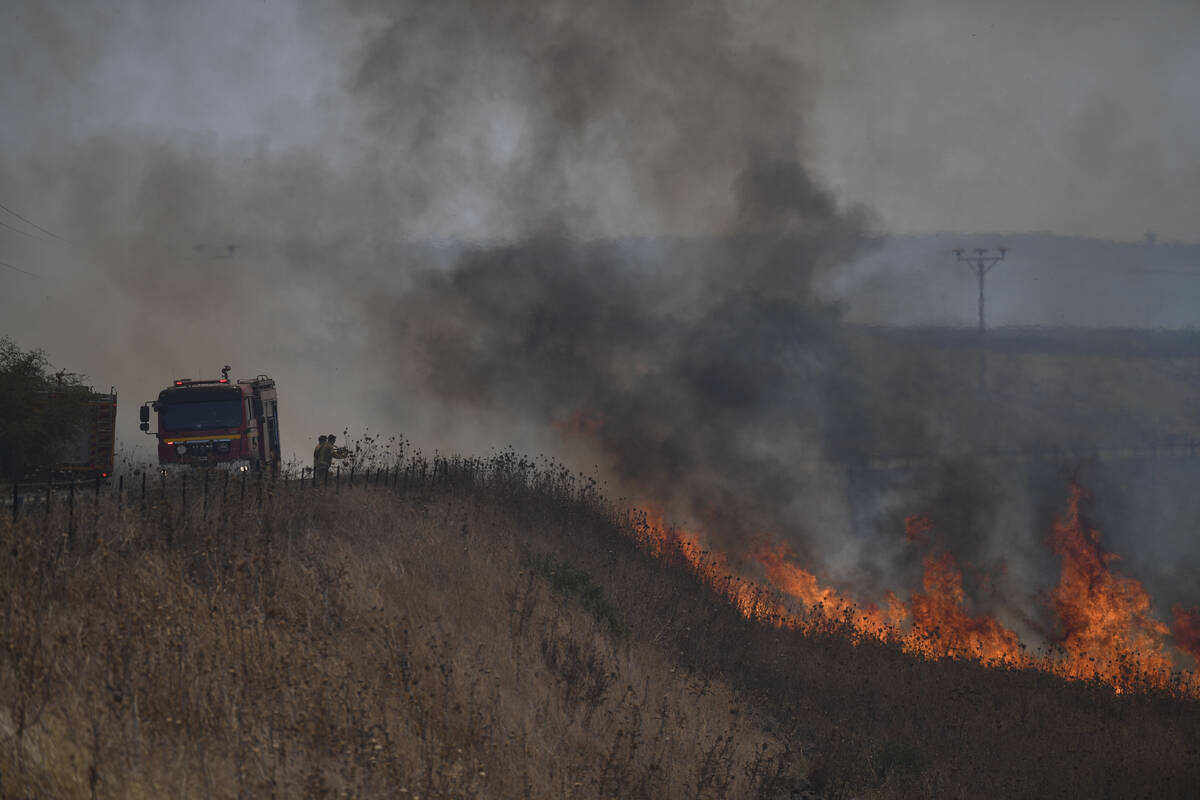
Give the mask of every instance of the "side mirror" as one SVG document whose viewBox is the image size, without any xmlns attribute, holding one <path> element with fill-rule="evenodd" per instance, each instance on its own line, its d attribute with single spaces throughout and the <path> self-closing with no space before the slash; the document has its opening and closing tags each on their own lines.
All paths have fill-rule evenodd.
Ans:
<svg viewBox="0 0 1200 800">
<path fill-rule="evenodd" d="M 139 426 L 140 430 L 144 432 L 149 432 L 149 423 L 146 421 L 142 421 Z"/>
<path fill-rule="evenodd" d="M 146 405 L 142 405 L 139 410 L 139 417 L 142 424 L 142 431 L 147 429 L 150 416 L 150 408 Z"/>
</svg>

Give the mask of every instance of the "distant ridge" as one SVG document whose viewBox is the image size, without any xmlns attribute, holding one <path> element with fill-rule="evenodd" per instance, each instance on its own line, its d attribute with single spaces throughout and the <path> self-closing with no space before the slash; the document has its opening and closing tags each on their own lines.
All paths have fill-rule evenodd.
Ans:
<svg viewBox="0 0 1200 800">
<path fill-rule="evenodd" d="M 1151 329 L 1120 327 L 1004 326 L 987 329 L 986 346 L 988 351 L 998 352 L 1071 356 L 1095 356 L 1166 359 L 1200 358 L 1200 329 Z M 962 349 L 977 348 L 979 340 L 977 328 L 967 326 L 883 326 L 851 323 L 849 327 L 879 335 L 941 349 Z"/>
</svg>

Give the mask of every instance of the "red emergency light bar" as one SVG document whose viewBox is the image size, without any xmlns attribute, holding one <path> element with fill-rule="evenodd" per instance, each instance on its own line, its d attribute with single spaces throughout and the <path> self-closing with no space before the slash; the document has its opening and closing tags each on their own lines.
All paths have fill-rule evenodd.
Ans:
<svg viewBox="0 0 1200 800">
<path fill-rule="evenodd" d="M 229 379 L 224 377 L 219 379 L 210 379 L 194 380 L 190 378 L 178 379 L 174 381 L 174 386 L 185 386 L 216 383 L 223 384 L 229 384 Z"/>
</svg>

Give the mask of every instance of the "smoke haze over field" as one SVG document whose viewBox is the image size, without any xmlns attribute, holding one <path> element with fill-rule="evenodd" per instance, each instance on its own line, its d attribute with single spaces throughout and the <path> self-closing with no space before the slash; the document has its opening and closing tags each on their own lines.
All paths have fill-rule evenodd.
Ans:
<svg viewBox="0 0 1200 800">
<path fill-rule="evenodd" d="M 566 458 L 728 537 L 780 532 L 839 574 L 884 585 L 904 558 L 873 539 L 877 519 L 894 520 L 916 491 L 852 486 L 840 471 L 813 472 L 812 460 L 862 461 L 886 437 L 937 448 L 961 435 L 940 408 L 902 406 L 885 419 L 863 399 L 868 393 L 841 319 L 880 323 L 946 319 L 910 295 L 900 310 L 878 284 L 891 279 L 882 232 L 1029 230 L 1129 239 L 1152 227 L 1165 237 L 1195 240 L 1194 195 L 1200 173 L 1196 39 L 1200 12 L 1191 2 L 1124 3 L 770 2 L 315 2 L 169 4 L 131 1 L 114 4 L 10 2 L 0 12 L 0 201 L 55 235 L 0 212 L 0 260 L 37 277 L 1 268 L 3 332 L 122 393 L 121 438 L 128 453 L 141 443 L 132 409 L 174 376 L 269 372 L 280 382 L 285 450 L 305 454 L 319 431 L 403 431 L 420 446 L 474 452 L 507 445 Z M 962 470 L 916 492 L 944 507 L 967 553 L 995 559 L 1000 528 L 1022 531 L 1006 543 L 1031 552 L 1043 537 L 1044 500 L 982 471 Z M 1113 299 L 1101 291 L 1078 311 L 1086 263 L 1030 291 L 1043 324 L 1103 317 Z M 1031 304 L 1009 287 L 994 320 Z M 917 356 L 890 365 L 900 377 Z M 1141 311 L 1138 324 L 1168 324 Z"/>
</svg>

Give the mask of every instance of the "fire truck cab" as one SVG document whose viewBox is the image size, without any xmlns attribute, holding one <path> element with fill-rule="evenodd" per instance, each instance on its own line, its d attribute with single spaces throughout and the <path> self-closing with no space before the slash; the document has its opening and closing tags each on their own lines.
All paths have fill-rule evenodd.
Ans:
<svg viewBox="0 0 1200 800">
<path fill-rule="evenodd" d="M 196 380 L 182 377 L 160 392 L 157 399 L 143 404 L 140 410 L 140 430 L 158 437 L 158 461 L 163 468 L 189 466 L 280 470 L 280 448 L 276 384 L 268 375 L 259 374 L 254 378 L 231 381 L 228 376 L 230 366 L 224 366 L 220 379 Z M 150 410 L 157 412 L 157 432 L 150 432 Z"/>
</svg>

